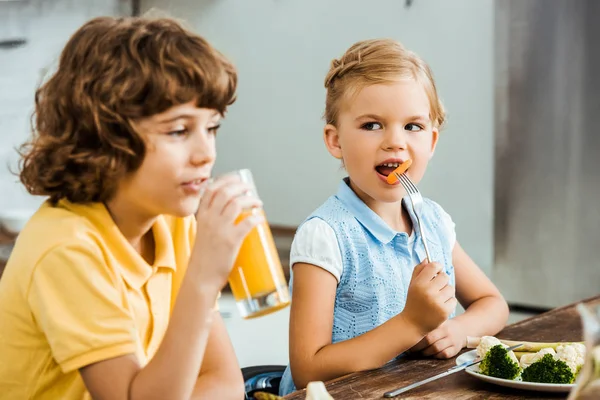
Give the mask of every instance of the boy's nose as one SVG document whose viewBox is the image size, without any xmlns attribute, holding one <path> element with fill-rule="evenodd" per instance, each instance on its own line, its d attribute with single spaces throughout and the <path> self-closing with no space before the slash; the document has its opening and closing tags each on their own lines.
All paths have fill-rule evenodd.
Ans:
<svg viewBox="0 0 600 400">
<path fill-rule="evenodd" d="M 192 165 L 197 166 L 201 166 L 214 161 L 215 157 L 212 155 L 206 152 L 205 153 L 201 153 L 195 152 L 197 153 L 192 154 L 191 161 Z"/>
<path fill-rule="evenodd" d="M 209 140 L 207 134 L 199 134 L 201 135 L 196 135 L 196 139 L 193 144 L 190 148 L 190 162 L 195 166 L 200 166 L 209 163 L 214 162 L 216 157 L 216 153 L 214 141 Z"/>
</svg>

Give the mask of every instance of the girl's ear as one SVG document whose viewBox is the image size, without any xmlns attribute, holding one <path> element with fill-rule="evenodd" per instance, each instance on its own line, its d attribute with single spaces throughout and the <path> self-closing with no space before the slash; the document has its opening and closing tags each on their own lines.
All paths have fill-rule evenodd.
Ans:
<svg viewBox="0 0 600 400">
<path fill-rule="evenodd" d="M 431 146 L 430 159 L 433 157 L 438 141 L 439 137 L 439 129 L 434 127 L 432 130 L 432 142 Z"/>
<path fill-rule="evenodd" d="M 332 156 L 338 159 L 342 159 L 343 157 L 342 150 L 339 141 L 339 133 L 336 127 L 331 124 L 327 124 L 324 128 L 324 136 L 323 136 L 327 149 Z"/>
</svg>

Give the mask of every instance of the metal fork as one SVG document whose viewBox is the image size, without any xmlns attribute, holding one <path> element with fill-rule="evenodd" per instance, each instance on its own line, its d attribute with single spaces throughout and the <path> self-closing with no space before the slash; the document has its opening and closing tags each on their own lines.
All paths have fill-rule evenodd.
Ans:
<svg viewBox="0 0 600 400">
<path fill-rule="evenodd" d="M 424 230 L 421 221 L 421 214 L 423 199 L 418 189 L 405 173 L 399 174 L 395 173 L 396 176 L 401 183 L 405 190 L 408 194 L 411 201 L 412 208 L 417 220 L 418 227 L 425 251 L 428 263 L 431 263 L 431 259 L 428 247 L 426 241 Z"/>
</svg>

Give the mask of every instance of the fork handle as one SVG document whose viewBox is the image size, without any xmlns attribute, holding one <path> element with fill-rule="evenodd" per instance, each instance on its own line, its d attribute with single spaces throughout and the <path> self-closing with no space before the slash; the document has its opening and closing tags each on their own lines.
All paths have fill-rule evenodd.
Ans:
<svg viewBox="0 0 600 400">
<path fill-rule="evenodd" d="M 419 217 L 417 215 L 417 220 L 422 241 L 425 251 L 428 264 L 429 263 L 433 262 L 432 261 L 427 244 L 427 241 L 425 237 L 423 228 Z"/>
<path fill-rule="evenodd" d="M 423 238 L 423 243 L 426 255 L 426 256 L 428 263 L 431 263 L 432 261 L 429 251 L 426 241 L 426 239 L 422 236 Z M 421 236 L 422 234 L 423 236 L 422 228 L 420 228 L 421 232 Z"/>
</svg>

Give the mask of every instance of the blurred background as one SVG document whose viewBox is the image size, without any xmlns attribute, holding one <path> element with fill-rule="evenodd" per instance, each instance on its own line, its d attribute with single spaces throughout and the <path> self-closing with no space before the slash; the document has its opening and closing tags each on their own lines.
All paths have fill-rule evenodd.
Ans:
<svg viewBox="0 0 600 400">
<path fill-rule="evenodd" d="M 0 260 L 6 259 L 23 220 L 44 200 L 28 195 L 8 167 L 17 168 L 16 147 L 28 138 L 35 87 L 54 69 L 59 53 L 69 36 L 88 19 L 102 15 L 140 15 L 154 9 L 182 19 L 232 60 L 239 70 L 238 99 L 229 112 L 218 137 L 217 173 L 240 168 L 251 168 L 285 265 L 295 227 L 329 196 L 335 192 L 343 173 L 338 162 L 327 153 L 322 141 L 324 94 L 323 81 L 332 58 L 338 57 L 355 41 L 386 36 L 400 41 L 431 64 L 449 119 L 420 190 L 443 206 L 456 222 L 458 239 L 470 255 L 496 283 L 511 305 L 511 322 L 539 312 L 590 297 L 600 292 L 600 265 L 597 252 L 600 242 L 600 136 L 595 130 L 600 123 L 600 26 L 600 0 L 251 0 L 0 0 L 0 220 L 5 234 L 1 235 Z M 252 321 L 239 319 L 233 300 L 225 294 L 220 305 L 242 365 L 287 364 L 287 328 L 289 309 Z"/>
</svg>

